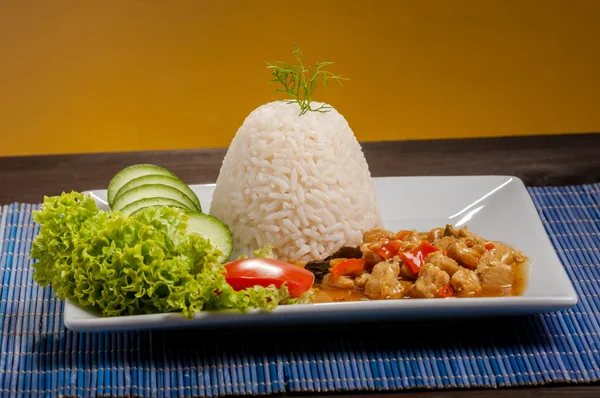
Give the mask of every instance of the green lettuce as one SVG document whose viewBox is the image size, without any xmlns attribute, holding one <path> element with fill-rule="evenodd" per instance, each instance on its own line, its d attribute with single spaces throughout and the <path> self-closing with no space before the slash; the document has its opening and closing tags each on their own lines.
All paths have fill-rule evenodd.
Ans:
<svg viewBox="0 0 600 398">
<path fill-rule="evenodd" d="M 32 245 L 31 257 L 37 260 L 34 264 L 34 279 L 42 286 L 52 285 L 57 297 L 70 300 L 81 306 L 97 308 L 105 316 L 114 316 L 155 313 L 180 312 L 189 319 L 196 311 L 229 309 L 244 311 L 253 308 L 271 310 L 279 304 L 289 304 L 297 302 L 290 298 L 287 288 L 255 287 L 237 292 L 225 281 L 223 266 L 217 261 L 221 254 L 208 240 L 196 234 L 187 232 L 188 217 L 179 209 L 168 207 L 149 207 L 132 215 L 98 210 L 94 200 L 84 194 L 73 192 L 54 197 L 46 197 L 41 209 L 32 215 L 41 228 Z"/>
<path fill-rule="evenodd" d="M 275 259 L 275 256 L 273 252 L 273 248 L 271 244 L 267 243 L 264 247 L 257 249 L 252 252 L 253 258 Z M 247 259 L 250 257 L 248 255 L 242 254 L 235 260 L 242 260 Z"/>
<path fill-rule="evenodd" d="M 261 258 L 274 259 L 275 257 L 274 253 L 273 252 L 273 248 L 271 244 L 267 243 L 263 248 L 260 248 L 254 251 L 253 252 L 253 256 L 256 258 Z"/>
</svg>

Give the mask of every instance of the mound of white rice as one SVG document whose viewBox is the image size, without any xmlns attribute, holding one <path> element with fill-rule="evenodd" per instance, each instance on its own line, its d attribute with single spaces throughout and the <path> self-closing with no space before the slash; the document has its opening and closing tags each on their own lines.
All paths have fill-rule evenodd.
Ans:
<svg viewBox="0 0 600 398">
<path fill-rule="evenodd" d="M 381 218 L 368 166 L 360 146 L 344 117 L 333 109 L 328 113 L 308 112 L 300 117 L 299 105 L 273 102 L 257 108 L 246 119 L 233 140 L 222 165 L 214 193 L 210 212 L 229 226 L 233 234 L 237 254 L 246 254 L 268 243 L 272 244 L 277 258 L 289 260 L 307 260 L 325 257 L 344 245 L 359 245 L 363 232 L 381 225 Z M 322 104 L 312 103 L 313 108 Z"/>
</svg>

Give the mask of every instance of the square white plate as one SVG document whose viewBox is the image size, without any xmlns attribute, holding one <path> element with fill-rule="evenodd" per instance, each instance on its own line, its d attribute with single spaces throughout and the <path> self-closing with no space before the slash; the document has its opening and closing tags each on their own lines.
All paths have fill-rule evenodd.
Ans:
<svg viewBox="0 0 600 398">
<path fill-rule="evenodd" d="M 389 230 L 411 229 L 426 230 L 449 223 L 458 226 L 468 225 L 470 230 L 488 239 L 504 242 L 524 252 L 529 258 L 529 281 L 524 295 L 516 297 L 405 300 L 390 300 L 281 306 L 270 313 L 258 310 L 243 314 L 234 311 L 197 313 L 191 321 L 176 313 L 128 316 L 105 318 L 67 302 L 64 311 L 64 321 L 67 328 L 76 331 L 106 331 L 182 327 L 235 326 L 255 325 L 260 326 L 287 324 L 319 324 L 354 321 L 375 321 L 509 315 L 539 313 L 569 308 L 577 303 L 576 293 L 551 244 L 528 192 L 520 179 L 508 176 L 471 176 L 467 177 L 403 177 L 373 178 L 385 226 Z M 191 186 L 198 196 L 205 211 L 209 210 L 214 184 Z M 102 209 L 106 209 L 106 190 L 89 191 Z"/>
</svg>

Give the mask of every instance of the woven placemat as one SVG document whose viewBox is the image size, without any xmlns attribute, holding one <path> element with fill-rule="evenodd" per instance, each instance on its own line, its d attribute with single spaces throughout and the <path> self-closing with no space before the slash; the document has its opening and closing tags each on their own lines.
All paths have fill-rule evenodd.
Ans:
<svg viewBox="0 0 600 398">
<path fill-rule="evenodd" d="M 43 289 L 33 282 L 28 253 L 37 230 L 30 216 L 38 205 L 14 204 L 2 207 L 0 217 L 0 396 L 93 396 L 102 395 L 158 397 L 218 396 L 234 394 L 262 394 L 358 390 L 392 390 L 418 388 L 491 387 L 542 384 L 560 382 L 589 382 L 600 380 L 600 338 L 600 184 L 586 186 L 530 188 L 530 192 L 554 246 L 574 285 L 580 300 L 578 305 L 570 310 L 534 316 L 467 320 L 457 322 L 354 326 L 341 326 L 335 329 L 296 329 L 249 331 L 175 331 L 99 333 L 74 333 L 65 329 L 62 318 L 63 303 L 53 297 L 51 289 Z"/>
</svg>

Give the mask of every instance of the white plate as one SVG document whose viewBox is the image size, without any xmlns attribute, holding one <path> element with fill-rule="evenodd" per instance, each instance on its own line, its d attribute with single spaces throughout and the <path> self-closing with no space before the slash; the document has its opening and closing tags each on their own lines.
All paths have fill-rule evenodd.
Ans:
<svg viewBox="0 0 600 398">
<path fill-rule="evenodd" d="M 468 225 L 471 231 L 491 240 L 501 241 L 521 250 L 529 257 L 529 281 L 524 295 L 516 297 L 444 299 L 394 300 L 279 306 L 274 312 L 254 311 L 243 314 L 236 312 L 201 312 L 190 321 L 175 313 L 104 318 L 68 302 L 65 306 L 64 320 L 66 327 L 75 331 L 105 331 L 181 327 L 236 326 L 323 323 L 358 321 L 375 321 L 507 315 L 538 313 L 569 308 L 577 303 L 576 293 L 548 238 L 532 201 L 521 179 L 508 176 L 476 176 L 472 177 L 395 177 L 374 179 L 377 196 L 386 228 L 390 230 L 412 229 L 426 230 L 449 223 L 459 226 Z M 209 210 L 214 185 L 192 185 L 204 209 Z M 106 190 L 89 191 L 102 208 L 106 209 Z"/>
</svg>

